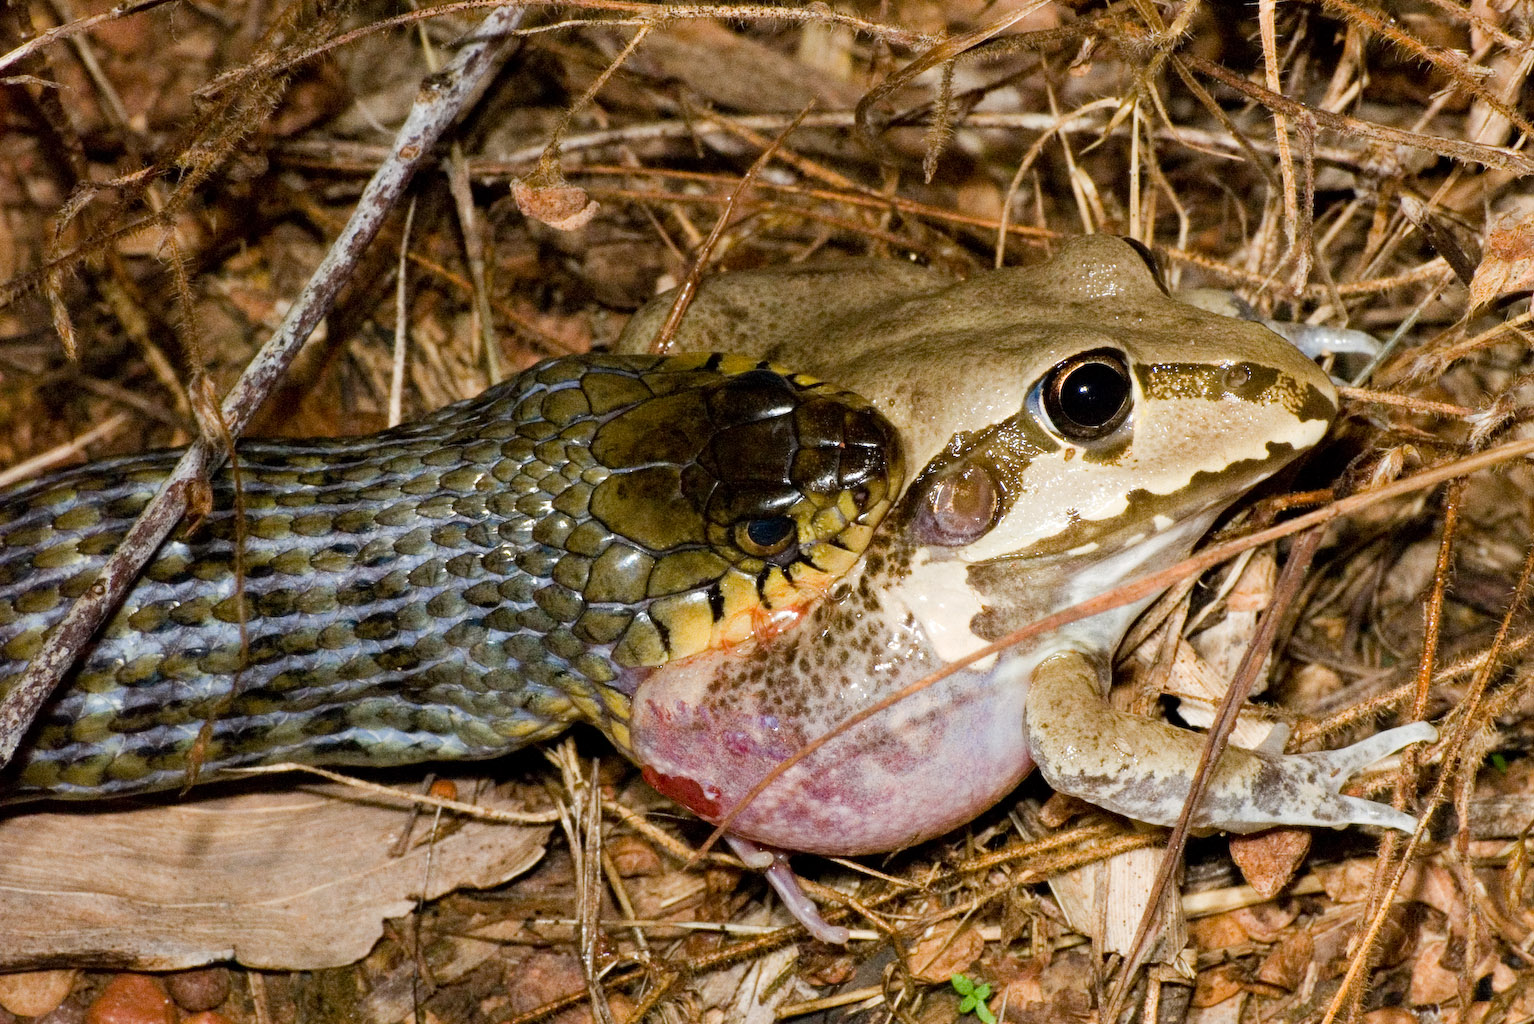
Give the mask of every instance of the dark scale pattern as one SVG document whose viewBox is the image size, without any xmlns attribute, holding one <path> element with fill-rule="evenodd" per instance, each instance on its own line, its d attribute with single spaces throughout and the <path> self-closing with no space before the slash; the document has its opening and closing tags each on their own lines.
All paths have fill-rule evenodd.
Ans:
<svg viewBox="0 0 1534 1024">
<path fill-rule="evenodd" d="M 733 574 L 763 593 L 769 578 L 817 568 L 834 547 L 856 556 L 901 481 L 898 447 L 890 427 L 856 395 L 733 356 L 644 357 L 589 355 L 545 362 L 470 401 L 449 406 L 418 422 L 364 438 L 240 442 L 238 458 L 243 502 L 243 594 L 239 594 L 234 475 L 227 467 L 213 480 L 214 511 L 168 541 L 35 728 L 2 798 L 91 797 L 181 786 L 199 730 L 212 723 L 201 779 L 236 766 L 281 762 L 374 765 L 493 756 L 556 733 L 576 719 L 593 720 L 626 747 L 628 699 L 639 671 L 710 645 L 693 612 L 700 602 L 714 622 L 727 611 L 721 580 Z M 83 591 L 180 454 L 166 451 L 84 465 L 0 495 L 0 693 L 8 692 L 72 598 Z M 730 526 L 743 517 L 788 513 L 800 524 L 796 559 L 771 565 L 730 545 Z"/>
</svg>

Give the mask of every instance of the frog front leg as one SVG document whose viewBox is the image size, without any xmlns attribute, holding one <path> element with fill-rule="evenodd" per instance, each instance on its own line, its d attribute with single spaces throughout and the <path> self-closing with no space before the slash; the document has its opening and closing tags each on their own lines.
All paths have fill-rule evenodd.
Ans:
<svg viewBox="0 0 1534 1024">
<path fill-rule="evenodd" d="M 1085 653 L 1069 651 L 1048 657 L 1033 670 L 1025 703 L 1030 753 L 1047 781 L 1057 790 L 1140 821 L 1169 826 L 1176 822 L 1185 802 L 1207 737 L 1167 723 L 1113 709 L 1100 694 L 1098 664 Z M 1192 819 L 1194 829 L 1246 833 L 1276 826 L 1321 826 L 1374 825 L 1412 832 L 1417 819 L 1385 804 L 1339 794 L 1340 787 L 1356 772 L 1412 743 L 1436 739 L 1436 730 L 1428 723 L 1418 722 L 1386 731 L 1338 751 L 1285 755 L 1227 746 Z"/>
</svg>

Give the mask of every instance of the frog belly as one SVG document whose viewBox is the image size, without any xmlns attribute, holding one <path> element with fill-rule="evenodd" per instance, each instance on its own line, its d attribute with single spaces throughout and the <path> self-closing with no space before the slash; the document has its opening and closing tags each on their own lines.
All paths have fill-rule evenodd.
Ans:
<svg viewBox="0 0 1534 1024">
<path fill-rule="evenodd" d="M 741 802 L 768 772 L 807 743 L 832 730 L 844 717 L 841 699 L 831 698 L 818 707 L 811 696 L 786 705 L 768 688 L 743 685 L 750 671 L 747 659 L 730 653 L 701 656 L 648 678 L 635 695 L 631 725 L 635 757 L 651 785 L 711 822 L 728 818 L 731 833 L 781 848 L 830 855 L 849 855 L 897 850 L 942 834 L 969 821 L 1004 797 L 1033 768 L 1025 733 L 1023 679 L 1015 672 L 958 673 L 841 734 L 793 766 L 742 808 Z"/>
</svg>

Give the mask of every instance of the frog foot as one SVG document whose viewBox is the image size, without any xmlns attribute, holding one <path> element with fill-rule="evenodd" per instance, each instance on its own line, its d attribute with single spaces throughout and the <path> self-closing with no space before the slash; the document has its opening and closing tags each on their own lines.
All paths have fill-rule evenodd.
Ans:
<svg viewBox="0 0 1534 1024">
<path fill-rule="evenodd" d="M 748 867 L 761 871 L 788 911 L 813 937 L 829 944 L 844 945 L 850 940 L 850 931 L 844 927 L 831 925 L 824 920 L 815 904 L 804 892 L 797 877 L 790 866 L 788 853 L 736 836 L 726 836 L 727 842 Z"/>
<path fill-rule="evenodd" d="M 1113 709 L 1099 694 L 1095 663 L 1079 653 L 1067 652 L 1045 659 L 1033 672 L 1026 701 L 1028 733 L 1032 754 L 1045 778 L 1055 789 L 1134 819 L 1158 825 L 1173 825 L 1181 816 L 1207 737 L 1166 723 Z M 1289 755 L 1228 746 L 1210 777 L 1191 823 L 1195 830 L 1246 833 L 1278 826 L 1325 826 L 1372 825 L 1412 832 L 1417 819 L 1385 804 L 1340 794 L 1340 787 L 1357 771 L 1413 743 L 1436 739 L 1436 729 L 1419 722 L 1386 731 L 1340 750 Z"/>
<path fill-rule="evenodd" d="M 1387 805 L 1369 800 L 1341 795 L 1338 791 L 1351 776 L 1413 743 L 1435 741 L 1438 731 L 1427 722 L 1414 722 L 1378 734 L 1341 749 L 1291 755 L 1272 755 L 1278 770 L 1294 780 L 1321 790 L 1325 795 L 1311 810 L 1311 820 L 1288 823 L 1341 827 L 1352 824 L 1377 825 L 1409 833 L 1415 830 L 1418 819 Z"/>
</svg>

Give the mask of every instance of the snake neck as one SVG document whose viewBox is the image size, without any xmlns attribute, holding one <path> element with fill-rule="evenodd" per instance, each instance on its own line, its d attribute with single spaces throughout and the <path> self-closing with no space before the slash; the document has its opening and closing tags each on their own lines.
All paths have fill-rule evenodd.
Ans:
<svg viewBox="0 0 1534 1024">
<path fill-rule="evenodd" d="M 709 412 L 718 390 L 735 378 L 716 365 L 641 357 L 590 356 L 552 361 L 410 425 L 359 438 L 240 442 L 234 461 L 213 477 L 211 509 L 166 541 L 35 728 L 3 800 L 107 796 L 183 786 L 195 761 L 203 780 L 243 766 L 284 762 L 377 765 L 495 756 L 557 733 L 577 719 L 592 722 L 627 749 L 629 696 L 648 669 L 710 640 L 723 597 L 708 575 L 735 572 L 739 556 L 710 545 L 707 506 L 689 497 L 688 486 L 717 500 L 733 481 L 703 479 L 736 422 Z M 0 695 L 9 691 L 73 598 L 84 592 L 180 455 L 164 451 L 81 466 L 0 497 Z M 703 417 L 686 442 L 625 425 L 661 415 Z M 737 417 L 747 427 L 781 422 L 784 412 L 763 398 L 765 415 Z"/>
</svg>

